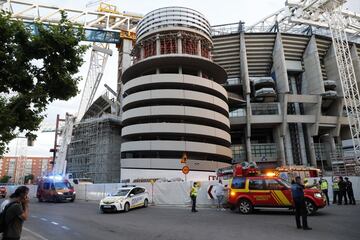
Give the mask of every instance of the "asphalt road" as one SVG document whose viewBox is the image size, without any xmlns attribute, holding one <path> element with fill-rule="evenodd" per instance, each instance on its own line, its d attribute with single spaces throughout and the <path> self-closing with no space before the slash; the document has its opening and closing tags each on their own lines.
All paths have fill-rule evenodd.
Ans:
<svg viewBox="0 0 360 240">
<path fill-rule="evenodd" d="M 150 206 L 146 208 L 136 209 L 126 213 L 102 214 L 98 212 L 98 205 L 94 202 L 86 202 L 78 201 L 74 203 L 39 203 L 32 201 L 30 205 L 31 218 L 24 225 L 22 240 L 57 240 L 72 239 L 87 240 L 100 239 L 153 240 L 181 240 L 194 239 L 198 240 L 251 239 L 255 240 L 284 239 L 288 240 L 307 239 L 346 240 L 359 239 L 360 233 L 359 217 L 360 213 L 360 205 L 339 206 L 335 205 L 321 210 L 314 216 L 309 217 L 309 224 L 313 231 L 296 230 L 294 217 L 289 210 L 261 210 L 249 215 L 242 215 L 228 211 L 217 211 L 213 209 L 199 209 L 199 213 L 191 213 L 189 208 L 179 207 L 164 207 Z"/>
</svg>

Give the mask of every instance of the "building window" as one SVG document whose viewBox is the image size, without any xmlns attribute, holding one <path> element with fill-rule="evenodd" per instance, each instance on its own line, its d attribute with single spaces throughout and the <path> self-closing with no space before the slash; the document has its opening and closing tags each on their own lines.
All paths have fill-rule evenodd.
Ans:
<svg viewBox="0 0 360 240">
<path fill-rule="evenodd" d="M 245 146 L 241 144 L 235 144 L 231 146 L 232 151 L 233 155 L 233 162 L 240 162 L 245 160 L 246 158 L 246 153 Z"/>
</svg>

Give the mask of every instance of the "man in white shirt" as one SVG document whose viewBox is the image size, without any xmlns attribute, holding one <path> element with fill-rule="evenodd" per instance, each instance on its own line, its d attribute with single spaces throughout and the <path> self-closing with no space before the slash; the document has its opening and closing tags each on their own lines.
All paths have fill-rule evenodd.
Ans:
<svg viewBox="0 0 360 240">
<path fill-rule="evenodd" d="M 226 209 L 222 208 L 222 204 L 224 197 L 225 191 L 225 187 L 223 185 L 221 180 L 219 178 L 219 182 L 215 185 L 215 191 L 214 189 L 216 197 L 216 198 L 218 202 L 217 206 L 217 210 L 224 210 Z"/>
</svg>

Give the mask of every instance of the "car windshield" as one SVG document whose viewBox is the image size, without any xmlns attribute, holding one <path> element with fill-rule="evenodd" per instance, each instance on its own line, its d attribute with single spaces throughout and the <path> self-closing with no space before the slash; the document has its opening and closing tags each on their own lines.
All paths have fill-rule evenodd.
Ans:
<svg viewBox="0 0 360 240">
<path fill-rule="evenodd" d="M 65 182 L 55 182 L 54 185 L 56 190 L 60 190 L 72 188 L 73 187 L 69 184 L 71 183 Z"/>
<path fill-rule="evenodd" d="M 280 178 L 278 180 L 284 185 L 289 188 L 291 188 L 291 184 L 285 180 L 284 180 Z"/>
<path fill-rule="evenodd" d="M 126 196 L 129 191 L 129 189 L 122 189 L 118 190 L 119 191 L 111 196 Z"/>
</svg>

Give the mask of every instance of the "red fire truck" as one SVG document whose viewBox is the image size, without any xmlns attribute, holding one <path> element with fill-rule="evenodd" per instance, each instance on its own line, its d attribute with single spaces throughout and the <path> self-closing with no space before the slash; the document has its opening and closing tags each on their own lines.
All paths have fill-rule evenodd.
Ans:
<svg viewBox="0 0 360 240">
<path fill-rule="evenodd" d="M 229 192 L 228 203 L 231 209 L 236 210 L 244 214 L 248 214 L 252 212 L 254 208 L 284 208 L 293 209 L 293 202 L 291 192 L 291 187 L 289 182 L 275 175 L 275 173 L 271 172 L 267 174 L 261 174 L 257 169 L 256 164 L 243 164 L 234 166 L 233 176 L 230 180 L 229 187 Z M 316 189 L 305 189 L 304 192 L 308 214 L 314 214 L 317 210 L 326 206 L 326 201 L 322 192 Z"/>
</svg>

